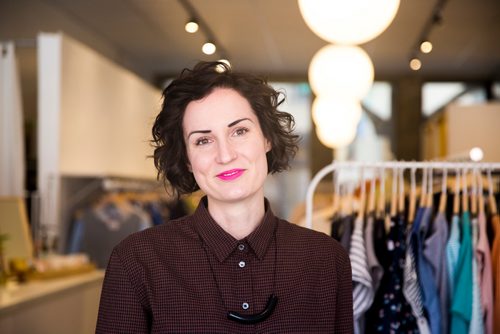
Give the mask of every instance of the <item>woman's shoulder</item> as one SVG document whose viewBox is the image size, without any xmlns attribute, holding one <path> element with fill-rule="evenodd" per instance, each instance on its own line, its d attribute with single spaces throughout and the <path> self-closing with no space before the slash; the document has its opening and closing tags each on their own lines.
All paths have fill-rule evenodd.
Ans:
<svg viewBox="0 0 500 334">
<path fill-rule="evenodd" d="M 309 251 L 317 256 L 321 254 L 329 257 L 333 254 L 343 257 L 348 258 L 348 254 L 338 241 L 326 234 L 291 223 L 285 220 L 280 220 L 280 230 L 284 239 L 284 243 L 288 246 L 305 252 Z"/>
<path fill-rule="evenodd" d="M 193 226 L 193 223 L 190 216 L 185 216 L 174 220 L 171 220 L 159 225 L 137 232 L 131 234 L 121 241 L 115 248 L 115 252 L 122 253 L 147 253 L 155 250 L 173 247 L 188 243 L 190 241 L 197 241 L 198 238 Z"/>
</svg>

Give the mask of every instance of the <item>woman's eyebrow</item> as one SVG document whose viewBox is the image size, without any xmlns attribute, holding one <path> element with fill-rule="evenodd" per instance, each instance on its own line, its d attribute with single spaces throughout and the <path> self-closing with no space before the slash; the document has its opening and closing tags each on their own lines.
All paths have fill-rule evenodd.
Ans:
<svg viewBox="0 0 500 334">
<path fill-rule="evenodd" d="M 210 130 L 196 130 L 191 132 L 190 132 L 187 137 L 188 138 L 193 134 L 198 133 L 207 134 L 205 133 L 209 133 L 212 131 Z"/>
<path fill-rule="evenodd" d="M 251 122 L 252 122 L 252 120 L 248 118 L 242 118 L 237 120 L 236 120 L 228 124 L 228 127 L 231 127 L 245 120 L 247 120 Z"/>
<path fill-rule="evenodd" d="M 230 123 L 229 123 L 227 127 L 231 127 L 245 120 L 252 122 L 252 120 L 248 118 L 243 118 L 236 120 Z M 206 134 L 211 132 L 211 130 L 196 130 L 191 132 L 190 132 L 187 137 L 188 139 L 192 134 L 199 133 Z"/>
</svg>

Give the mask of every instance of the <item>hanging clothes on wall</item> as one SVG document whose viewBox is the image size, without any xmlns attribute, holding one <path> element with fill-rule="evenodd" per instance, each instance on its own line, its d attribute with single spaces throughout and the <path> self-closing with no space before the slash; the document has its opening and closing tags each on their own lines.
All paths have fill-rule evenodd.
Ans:
<svg viewBox="0 0 500 334">
<path fill-rule="evenodd" d="M 188 213 L 181 201 L 172 202 L 161 200 L 157 193 L 148 194 L 143 192 L 111 192 L 101 196 L 97 202 L 77 212 L 71 226 L 67 251 L 71 253 L 82 252 L 88 254 L 90 259 L 100 268 L 105 268 L 113 248 L 126 237 L 131 234 L 153 226 L 161 224 L 167 220 L 177 218 Z"/>
<path fill-rule="evenodd" d="M 0 196 L 6 196 L 25 197 L 25 155 L 23 114 L 20 82 L 15 53 L 15 47 L 13 42 L 0 43 L 0 162 Z"/>
</svg>

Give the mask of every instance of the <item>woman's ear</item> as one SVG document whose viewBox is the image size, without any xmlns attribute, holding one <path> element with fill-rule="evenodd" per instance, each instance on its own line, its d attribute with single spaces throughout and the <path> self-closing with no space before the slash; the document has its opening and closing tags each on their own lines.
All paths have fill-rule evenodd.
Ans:
<svg viewBox="0 0 500 334">
<path fill-rule="evenodd" d="M 187 163 L 187 167 L 188 171 L 192 173 L 192 167 L 190 163 L 188 161 Z"/>
<path fill-rule="evenodd" d="M 266 140 L 265 146 L 266 150 L 266 153 L 268 153 L 272 148 L 271 142 L 267 139 Z"/>
</svg>

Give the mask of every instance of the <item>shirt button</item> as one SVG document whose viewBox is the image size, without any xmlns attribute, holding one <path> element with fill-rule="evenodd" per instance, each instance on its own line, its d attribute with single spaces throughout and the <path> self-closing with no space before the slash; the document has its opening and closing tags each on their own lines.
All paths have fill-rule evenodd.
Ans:
<svg viewBox="0 0 500 334">
<path fill-rule="evenodd" d="M 242 302 L 242 307 L 245 311 L 246 310 L 249 308 L 249 304 L 245 302 L 243 304 Z"/>
<path fill-rule="evenodd" d="M 245 245 L 243 244 L 239 244 L 238 247 L 239 250 L 242 251 L 245 249 Z"/>
<path fill-rule="evenodd" d="M 240 261 L 238 264 L 238 265 L 240 268 L 244 268 L 246 264 L 244 261 Z"/>
</svg>

